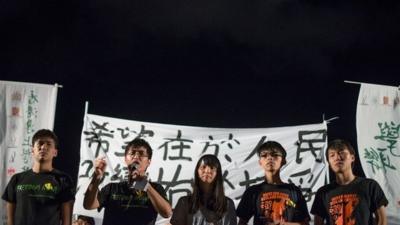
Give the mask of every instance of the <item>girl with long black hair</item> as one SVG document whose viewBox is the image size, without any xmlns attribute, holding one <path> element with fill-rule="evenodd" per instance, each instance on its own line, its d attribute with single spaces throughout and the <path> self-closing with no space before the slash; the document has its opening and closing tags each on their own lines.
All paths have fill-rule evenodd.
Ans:
<svg viewBox="0 0 400 225">
<path fill-rule="evenodd" d="M 237 222 L 235 208 L 233 201 L 229 198 L 225 196 L 223 184 L 222 168 L 220 162 L 216 156 L 208 154 L 202 156 L 198 161 L 194 173 L 193 193 L 188 196 L 182 197 L 179 200 L 173 212 L 170 222 L 173 225 L 237 225 Z"/>
</svg>

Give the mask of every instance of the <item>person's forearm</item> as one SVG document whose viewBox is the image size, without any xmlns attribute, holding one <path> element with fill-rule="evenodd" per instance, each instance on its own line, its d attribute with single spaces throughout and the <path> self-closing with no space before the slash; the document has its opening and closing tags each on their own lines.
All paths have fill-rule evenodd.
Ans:
<svg viewBox="0 0 400 225">
<path fill-rule="evenodd" d="M 387 221 L 386 212 L 385 206 L 383 206 L 379 207 L 376 211 L 375 214 L 377 225 L 387 225 Z"/>
<path fill-rule="evenodd" d="M 66 202 L 62 204 L 61 208 L 62 216 L 62 221 L 61 225 L 71 225 L 72 221 L 72 214 L 74 201 L 72 200 L 67 202 Z"/>
<path fill-rule="evenodd" d="M 14 225 L 15 209 L 16 208 L 15 203 L 11 203 L 7 202 L 6 204 L 7 216 L 7 225 Z"/>
<path fill-rule="evenodd" d="M 158 213 L 165 218 L 167 218 L 171 216 L 172 214 L 172 210 L 171 206 L 168 201 L 163 198 L 157 191 L 157 190 L 152 187 L 153 186 L 149 184 L 147 189 L 147 193 L 153 206 Z"/>
<path fill-rule="evenodd" d="M 93 177 L 90 184 L 89 184 L 87 189 L 85 193 L 83 204 L 84 208 L 89 210 L 98 208 L 100 205 L 98 201 L 97 196 L 99 191 L 98 188 L 100 182 L 99 178 L 98 180 L 94 174 Z"/>
<path fill-rule="evenodd" d="M 387 225 L 387 220 L 385 216 L 379 216 L 377 219 L 377 225 Z"/>
</svg>

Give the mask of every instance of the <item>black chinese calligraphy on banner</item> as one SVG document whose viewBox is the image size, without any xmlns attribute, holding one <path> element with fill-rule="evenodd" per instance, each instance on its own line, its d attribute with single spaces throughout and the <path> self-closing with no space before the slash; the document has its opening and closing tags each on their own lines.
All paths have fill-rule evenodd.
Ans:
<svg viewBox="0 0 400 225">
<path fill-rule="evenodd" d="M 204 154 L 214 154 L 221 160 L 226 195 L 233 199 L 237 205 L 246 188 L 263 180 L 264 173 L 258 165 L 258 157 L 256 153 L 256 147 L 268 140 L 274 140 L 280 142 L 287 150 L 287 163 L 282 171 L 282 177 L 288 182 L 294 183 L 300 187 L 310 204 L 317 189 L 323 185 L 328 171 L 323 157 L 327 140 L 326 123 L 299 126 L 275 128 L 237 129 L 194 127 L 151 123 L 118 119 L 88 114 L 86 117 L 81 139 L 81 156 L 78 183 L 78 192 L 76 196 L 75 213 L 101 217 L 97 212 L 85 211 L 82 206 L 83 194 L 90 180 L 90 176 L 93 172 L 93 161 L 95 157 L 105 156 L 108 163 L 108 167 L 102 185 L 112 182 L 117 182 L 126 178 L 127 169 L 124 163 L 124 149 L 127 143 L 137 137 L 145 138 L 153 148 L 153 156 L 148 171 L 150 179 L 163 185 L 167 193 L 167 197 L 174 206 L 179 198 L 191 193 L 191 183 L 194 176 L 194 167 L 199 157 Z"/>
</svg>

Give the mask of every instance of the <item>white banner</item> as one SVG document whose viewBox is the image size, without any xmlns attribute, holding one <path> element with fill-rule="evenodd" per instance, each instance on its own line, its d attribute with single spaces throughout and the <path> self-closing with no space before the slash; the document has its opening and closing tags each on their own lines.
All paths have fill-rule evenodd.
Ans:
<svg viewBox="0 0 400 225">
<path fill-rule="evenodd" d="M 400 145 L 400 136 L 400 92 L 398 87 L 368 84 L 362 84 L 360 90 L 358 101 L 357 114 L 357 135 L 359 154 L 362 166 L 366 176 L 375 179 L 382 187 L 389 202 L 387 210 L 389 225 L 396 225 L 400 224 Z"/>
<path fill-rule="evenodd" d="M 0 186 L 1 194 L 3 194 L 5 187 L 12 175 L 31 168 L 31 138 L 36 131 L 43 128 L 52 129 L 54 124 L 55 110 L 57 98 L 57 87 L 53 85 L 27 83 L 4 81 L 0 81 L 0 155 L 2 162 L 0 168 Z M 6 224 L 5 202 L 1 200 L 0 211 L 0 224 Z"/>
<path fill-rule="evenodd" d="M 207 128 L 160 124 L 125 120 L 88 114 L 85 119 L 81 140 L 81 155 L 78 182 L 78 189 L 73 213 L 102 218 L 102 214 L 94 210 L 88 211 L 83 209 L 83 197 L 93 172 L 93 161 L 95 157 L 105 156 L 108 163 L 107 174 L 100 188 L 110 182 L 117 182 L 125 177 L 126 168 L 124 162 L 124 146 L 135 137 L 141 137 L 147 140 L 153 148 L 153 155 L 151 164 L 148 170 L 151 180 L 162 184 L 166 190 L 168 199 L 175 205 L 180 196 L 184 196 L 191 192 L 190 184 L 193 178 L 195 165 L 202 154 L 216 154 L 221 161 L 225 183 L 225 191 L 228 196 L 238 203 L 245 189 L 250 185 L 261 182 L 264 178 L 264 173 L 258 164 L 258 157 L 256 153 L 256 147 L 268 140 L 274 140 L 280 142 L 287 151 L 287 164 L 280 173 L 285 181 L 300 185 L 310 207 L 317 189 L 324 184 L 328 171 L 325 161 L 324 155 L 327 139 L 327 128 L 325 123 L 310 125 L 275 128 L 241 129 Z M 168 222 L 165 220 L 159 220 L 158 224 Z"/>
</svg>

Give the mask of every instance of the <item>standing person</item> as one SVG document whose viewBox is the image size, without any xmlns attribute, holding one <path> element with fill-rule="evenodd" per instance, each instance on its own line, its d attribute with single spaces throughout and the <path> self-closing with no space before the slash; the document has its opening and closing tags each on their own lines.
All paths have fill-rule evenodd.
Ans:
<svg viewBox="0 0 400 225">
<path fill-rule="evenodd" d="M 335 182 L 324 186 L 318 190 L 312 206 L 311 213 L 315 215 L 315 225 L 321 225 L 325 223 L 331 225 L 339 224 L 348 225 L 371 225 L 375 224 L 382 225 L 386 225 L 387 223 L 385 208 L 388 202 L 381 188 L 377 182 L 371 179 L 362 178 L 358 177 L 353 174 L 352 166 L 355 160 L 355 153 L 354 149 L 348 141 L 338 139 L 331 142 L 328 145 L 326 156 L 330 167 L 335 174 Z"/>
<path fill-rule="evenodd" d="M 103 220 L 103 225 L 151 225 L 155 223 L 158 214 L 167 218 L 173 213 L 170 205 L 166 198 L 166 194 L 164 189 L 160 184 L 148 181 L 146 171 L 151 162 L 152 153 L 152 149 L 146 141 L 139 138 L 137 138 L 128 143 L 125 149 L 125 162 L 128 167 L 128 180 L 117 183 L 110 183 L 103 187 L 99 193 L 98 188 L 99 184 L 104 175 L 107 164 L 103 157 L 95 160 L 95 169 L 92 180 L 86 191 L 83 204 L 85 209 L 99 209 L 105 208 Z"/>
<path fill-rule="evenodd" d="M 35 225 L 39 224 L 54 225 L 71 225 L 72 213 L 75 191 L 73 183 L 70 177 L 66 174 L 54 168 L 53 167 L 53 159 L 58 155 L 58 139 L 53 131 L 45 129 L 40 129 L 32 136 L 32 148 L 31 152 L 33 161 L 33 165 L 32 169 L 16 174 L 12 177 L 5 190 L 2 199 L 6 201 L 7 221 L 7 225 Z"/>
<path fill-rule="evenodd" d="M 253 221 L 254 225 L 276 224 L 285 225 L 296 224 L 300 225 L 309 224 L 310 219 L 307 208 L 306 202 L 299 188 L 293 184 L 284 183 L 280 177 L 280 170 L 286 162 L 286 151 L 278 142 L 272 141 L 267 141 L 258 148 L 257 151 L 259 158 L 259 165 L 263 168 L 265 176 L 265 181 L 259 184 L 251 186 L 245 191 L 238 206 L 236 211 L 239 218 L 239 225 L 247 224 L 250 218 L 254 216 Z"/>
<path fill-rule="evenodd" d="M 194 173 L 193 193 L 191 195 L 180 198 L 174 210 L 170 223 L 173 225 L 206 225 L 210 224 L 219 225 L 237 225 L 234 202 L 229 198 L 225 196 L 224 192 L 222 170 L 220 162 L 216 156 L 208 154 L 202 156 L 198 161 Z"/>
</svg>

